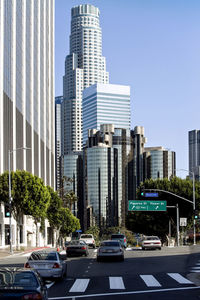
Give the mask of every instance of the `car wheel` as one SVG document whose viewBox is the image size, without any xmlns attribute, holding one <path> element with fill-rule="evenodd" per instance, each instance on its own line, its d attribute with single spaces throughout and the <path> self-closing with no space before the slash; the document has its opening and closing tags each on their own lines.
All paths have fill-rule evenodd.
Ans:
<svg viewBox="0 0 200 300">
<path fill-rule="evenodd" d="M 98 256 L 97 258 L 97 262 L 100 262 L 101 260 Z"/>
<path fill-rule="evenodd" d="M 121 256 L 120 261 L 124 261 L 124 256 Z"/>
<path fill-rule="evenodd" d="M 144 246 L 143 248 L 142 246 L 142 250 L 145 250 Z"/>
<path fill-rule="evenodd" d="M 93 249 L 95 249 L 95 245 L 93 245 Z"/>
<path fill-rule="evenodd" d="M 85 254 L 86 258 L 87 257 L 89 253 L 87 251 Z"/>
</svg>

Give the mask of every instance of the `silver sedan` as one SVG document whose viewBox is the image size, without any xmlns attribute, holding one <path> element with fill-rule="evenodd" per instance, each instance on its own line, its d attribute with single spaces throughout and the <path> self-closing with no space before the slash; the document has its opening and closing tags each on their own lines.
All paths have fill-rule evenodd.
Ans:
<svg viewBox="0 0 200 300">
<path fill-rule="evenodd" d="M 25 264 L 25 268 L 32 268 L 36 270 L 37 270 L 41 277 L 46 278 L 58 279 L 62 280 L 67 274 L 67 266 L 66 261 L 62 259 L 61 255 L 56 251 L 46 252 L 48 251 L 34 251 L 36 252 L 32 252 L 32 253 Z"/>
<path fill-rule="evenodd" d="M 124 261 L 124 252 L 123 247 L 122 247 L 120 242 L 118 241 L 111 240 L 108 240 L 101 242 L 100 246 L 97 252 L 97 261 L 101 261 L 103 259 L 107 259 L 114 258 L 118 259 L 122 261 Z"/>
</svg>

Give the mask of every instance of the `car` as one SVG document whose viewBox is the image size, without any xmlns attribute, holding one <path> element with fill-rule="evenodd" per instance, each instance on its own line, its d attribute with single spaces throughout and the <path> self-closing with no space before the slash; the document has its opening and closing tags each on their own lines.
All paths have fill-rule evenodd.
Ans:
<svg viewBox="0 0 200 300">
<path fill-rule="evenodd" d="M 42 278 L 46 278 L 53 279 L 61 280 L 65 277 L 67 276 L 67 265 L 66 260 L 64 260 L 60 254 L 56 251 L 36 251 L 32 252 L 24 266 L 26 268 L 32 268 L 38 271 L 38 272 Z"/>
<path fill-rule="evenodd" d="M 9 300 L 7 299 L 17 300 L 34 299 L 47 300 L 48 298 L 47 292 L 47 288 L 45 284 L 39 274 L 35 270 L 31 269 L 11 267 L 0 267 L 0 299 L 3 300 Z"/>
<path fill-rule="evenodd" d="M 111 240 L 119 240 L 122 246 L 125 248 L 127 247 L 127 240 L 125 235 L 120 233 L 116 233 L 118 234 L 112 234 L 111 236 Z"/>
<path fill-rule="evenodd" d="M 69 258 L 69 256 L 78 255 L 83 255 L 87 256 L 89 255 L 88 246 L 84 241 L 80 240 L 73 240 L 67 245 L 66 250 L 66 254 Z"/>
<path fill-rule="evenodd" d="M 79 241 L 80 240 L 86 241 L 85 242 L 86 244 L 91 247 L 94 248 L 96 247 L 95 242 L 94 236 L 91 234 L 81 234 L 80 237 Z"/>
<path fill-rule="evenodd" d="M 146 236 L 142 239 L 141 244 L 141 246 L 143 250 L 150 249 L 157 249 L 161 250 L 161 241 L 158 236 Z"/>
<path fill-rule="evenodd" d="M 121 244 L 118 240 L 106 240 L 101 242 L 100 246 L 97 251 L 97 260 L 98 262 L 102 260 L 103 259 L 108 259 L 113 258 L 121 260 L 119 261 L 124 261 L 124 252 L 123 248 Z"/>
</svg>

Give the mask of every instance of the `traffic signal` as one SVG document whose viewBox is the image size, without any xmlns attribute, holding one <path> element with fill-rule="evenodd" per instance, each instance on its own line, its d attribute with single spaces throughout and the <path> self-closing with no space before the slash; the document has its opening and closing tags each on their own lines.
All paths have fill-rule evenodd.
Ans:
<svg viewBox="0 0 200 300">
<path fill-rule="evenodd" d="M 143 189 L 141 189 L 140 194 L 143 198 L 145 195 L 145 193 Z"/>
<path fill-rule="evenodd" d="M 197 210 L 195 210 L 194 213 L 194 219 L 197 220 L 200 218 L 200 212 Z"/>
<path fill-rule="evenodd" d="M 10 207 L 8 203 L 5 203 L 5 217 L 10 217 Z"/>
</svg>

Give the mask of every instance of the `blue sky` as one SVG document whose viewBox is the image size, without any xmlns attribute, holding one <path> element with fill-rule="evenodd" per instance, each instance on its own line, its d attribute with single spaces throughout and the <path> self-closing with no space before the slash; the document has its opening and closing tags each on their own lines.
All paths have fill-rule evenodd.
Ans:
<svg viewBox="0 0 200 300">
<path fill-rule="evenodd" d="M 147 142 L 146 146 L 162 146 L 176 152 L 177 169 L 188 169 L 188 130 L 200 129 L 200 0 L 90 0 L 86 1 L 68 0 L 55 0 L 55 96 L 62 95 L 62 77 L 64 73 L 64 65 L 65 57 L 69 52 L 69 41 L 71 13 L 71 7 L 81 4 L 90 3 L 100 8 L 100 23 L 102 30 L 103 55 L 106 59 L 107 67 L 110 77 L 110 83 L 130 85 L 131 89 L 131 128 L 138 126 L 144 126 Z M 186 173 L 177 172 L 177 176 L 186 176 Z"/>
</svg>

